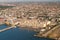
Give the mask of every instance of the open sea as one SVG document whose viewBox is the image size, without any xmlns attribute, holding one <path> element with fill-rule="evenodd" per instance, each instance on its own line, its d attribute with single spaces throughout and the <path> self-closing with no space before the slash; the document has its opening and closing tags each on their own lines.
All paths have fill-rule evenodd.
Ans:
<svg viewBox="0 0 60 40">
<path fill-rule="evenodd" d="M 7 30 L 3 32 L 0 32 L 0 40 L 51 40 L 53 39 L 44 38 L 40 38 L 32 36 L 37 32 L 27 30 L 27 29 L 16 28 L 12 28 L 14 29 Z M 6 28 L 8 26 L 4 25 L 0 25 L 0 30 Z"/>
</svg>

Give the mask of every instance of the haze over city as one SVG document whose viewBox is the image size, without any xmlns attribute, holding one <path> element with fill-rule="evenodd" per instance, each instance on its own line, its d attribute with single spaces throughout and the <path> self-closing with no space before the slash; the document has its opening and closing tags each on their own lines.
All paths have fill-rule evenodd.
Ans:
<svg viewBox="0 0 60 40">
<path fill-rule="evenodd" d="M 27 1 L 31 2 L 32 1 L 36 2 L 37 1 L 44 2 L 48 1 L 46 2 L 55 2 L 60 1 L 60 0 L 0 0 L 0 2 L 22 2 L 20 1 L 24 2 L 28 2 Z"/>
</svg>

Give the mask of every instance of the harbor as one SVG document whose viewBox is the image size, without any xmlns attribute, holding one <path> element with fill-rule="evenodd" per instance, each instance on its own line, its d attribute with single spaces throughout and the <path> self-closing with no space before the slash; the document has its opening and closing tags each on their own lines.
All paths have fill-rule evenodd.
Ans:
<svg viewBox="0 0 60 40">
<path fill-rule="evenodd" d="M 59 3 L 48 3 L 48 4 L 47 3 L 29 3 L 29 4 L 24 4 L 23 2 L 22 4 L 19 5 L 17 4 L 18 5 L 11 8 L 2 9 L 2 10 L 0 10 L 0 23 L 1 25 L 5 24 L 5 25 L 7 25 L 7 28 L 0 29 L 0 33 L 4 33 L 4 32 L 7 32 L 8 30 L 16 29 L 16 28 L 27 28 L 27 30 L 33 31 L 36 32 L 36 34 L 33 34 L 32 38 L 34 36 L 34 37 L 41 38 L 42 36 L 43 38 L 51 38 L 51 39 L 60 40 L 60 32 L 59 31 L 60 30 L 60 6 L 59 6 Z M 17 33 L 16 35 L 19 34 Z M 17 32 L 20 31 L 19 30 Z M 29 39 L 29 40 L 31 40 Z M 3 26 L 2 26 L 3 27 Z M 19 32 L 20 33 L 20 32 Z M 38 39 L 37 40 L 38 40 Z"/>
<path fill-rule="evenodd" d="M 9 40 L 51 40 L 53 39 L 45 38 L 40 38 L 33 36 L 36 32 L 30 30 L 18 28 L 14 28 L 1 32 L 0 33 L 0 40 L 6 40 L 4 39 Z M 4 24 L 5 25 L 1 25 L 0 28 L 1 29 L 7 28 L 8 26 Z M 4 28 L 1 28 L 2 27 Z"/>
</svg>

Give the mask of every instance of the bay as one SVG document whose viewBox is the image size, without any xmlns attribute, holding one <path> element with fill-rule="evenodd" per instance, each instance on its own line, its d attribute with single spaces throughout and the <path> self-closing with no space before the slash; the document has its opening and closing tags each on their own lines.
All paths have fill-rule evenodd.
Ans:
<svg viewBox="0 0 60 40">
<path fill-rule="evenodd" d="M 25 29 L 17 28 L 12 28 L 14 29 L 7 30 L 3 32 L 0 32 L 0 40 L 51 40 L 53 39 L 44 38 L 40 38 L 33 36 L 36 32 Z M 9 26 L 3 25 L 1 25 L 0 28 L 0 30 L 5 28 Z"/>
</svg>

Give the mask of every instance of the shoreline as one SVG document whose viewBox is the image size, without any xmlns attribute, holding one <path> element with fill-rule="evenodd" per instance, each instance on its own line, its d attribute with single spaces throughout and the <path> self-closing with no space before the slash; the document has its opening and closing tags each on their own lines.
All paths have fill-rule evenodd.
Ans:
<svg viewBox="0 0 60 40">
<path fill-rule="evenodd" d="M 37 32 L 38 31 L 39 34 L 38 36 L 40 36 L 40 34 L 45 34 L 42 37 L 44 36 L 44 37 L 50 36 L 51 35 L 51 39 L 53 34 L 52 31 L 54 32 L 55 35 L 54 36 L 58 36 L 55 38 L 60 37 L 60 35 L 56 35 L 57 32 L 55 33 L 56 30 L 52 30 L 52 29 L 56 29 L 54 27 L 56 27 L 56 26 L 54 26 L 56 23 L 59 23 L 60 24 L 60 6 L 59 6 L 60 3 L 59 4 L 52 3 L 50 4 L 50 3 L 48 3 L 46 5 L 44 3 L 43 4 L 22 4 L 22 5 L 19 5 L 15 7 L 10 9 L 10 8 L 8 8 L 4 10 L 1 10 L 0 14 L 1 13 L 1 18 L 0 18 L 0 22 L 3 22 L 5 20 L 6 20 L 8 25 L 11 25 L 12 27 L 16 26 L 19 23 L 19 27 L 28 29 L 28 30 L 33 30 Z M 52 30 L 51 32 L 47 32 L 51 30 Z M 16 27 L 15 27 L 16 28 Z M 59 27 L 60 28 L 60 27 Z M 59 30 L 58 30 L 59 31 Z M 59 33 L 59 32 L 58 33 Z"/>
<path fill-rule="evenodd" d="M 38 34 L 39 33 L 39 31 L 37 31 L 37 29 L 34 29 L 34 28 L 29 28 L 29 27 L 22 27 L 21 26 L 19 27 L 17 26 L 18 28 L 27 29 L 27 30 L 36 32 L 36 34 L 32 35 L 39 38 L 48 38 L 48 37 L 44 37 Z M 49 39 L 52 39 L 55 40 L 54 38 L 49 38 Z M 2 24 L 3 25 L 3 24 Z M 36 34 L 37 34 L 37 35 Z"/>
<path fill-rule="evenodd" d="M 17 26 L 17 27 L 22 29 L 25 30 L 25 29 L 29 31 L 34 31 L 36 33 L 33 36 L 38 33 L 37 31 L 34 31 L 35 29 L 32 28 L 29 28 L 29 27 L 19 27 Z M 45 38 L 45 37 L 34 36 L 38 38 Z M 51 38 L 48 38 L 48 39 L 51 39 L 52 40 Z M 2 25 L 3 25 L 3 24 Z M 46 37 L 47 38 L 47 37 Z"/>
</svg>

